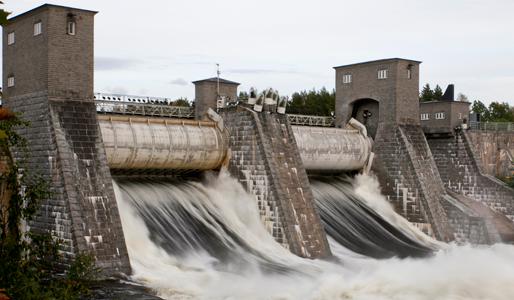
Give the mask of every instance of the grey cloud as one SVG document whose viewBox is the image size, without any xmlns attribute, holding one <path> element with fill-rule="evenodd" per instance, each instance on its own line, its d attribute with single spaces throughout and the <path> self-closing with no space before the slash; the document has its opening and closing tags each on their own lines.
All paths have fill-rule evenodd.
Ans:
<svg viewBox="0 0 514 300">
<path fill-rule="evenodd" d="M 109 57 L 96 57 L 95 60 L 95 69 L 100 71 L 121 70 L 128 69 L 140 63 L 140 61 L 136 59 L 129 59 Z"/>
<path fill-rule="evenodd" d="M 181 78 L 177 78 L 175 79 L 169 82 L 171 83 L 169 84 L 182 86 L 188 85 L 188 83 L 185 79 Z"/>
<path fill-rule="evenodd" d="M 237 74 L 296 74 L 303 73 L 295 70 L 291 70 L 271 69 L 256 69 L 246 68 L 243 68 L 239 69 L 227 69 L 226 72 Z"/>
</svg>

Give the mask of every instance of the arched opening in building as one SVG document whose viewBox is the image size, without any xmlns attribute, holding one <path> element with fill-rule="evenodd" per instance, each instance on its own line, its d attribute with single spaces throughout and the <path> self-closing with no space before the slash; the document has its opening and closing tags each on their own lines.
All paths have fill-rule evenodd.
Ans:
<svg viewBox="0 0 514 300">
<path fill-rule="evenodd" d="M 376 100 L 368 98 L 355 100 L 352 104 L 352 118 L 353 118 L 364 124 L 368 132 L 368 136 L 374 139 L 377 131 L 379 120 L 379 102 Z"/>
</svg>

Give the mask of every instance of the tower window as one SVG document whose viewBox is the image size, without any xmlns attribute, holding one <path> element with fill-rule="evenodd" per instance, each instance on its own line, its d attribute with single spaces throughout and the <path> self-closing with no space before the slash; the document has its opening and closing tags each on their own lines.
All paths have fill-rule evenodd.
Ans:
<svg viewBox="0 0 514 300">
<path fill-rule="evenodd" d="M 421 116 L 421 120 L 429 120 L 430 116 L 429 118 L 430 114 L 426 113 L 422 113 Z"/>
<path fill-rule="evenodd" d="M 350 74 L 347 74 L 343 75 L 343 83 L 346 84 L 351 83 L 352 81 L 352 75 Z"/>
<path fill-rule="evenodd" d="M 435 113 L 435 119 L 440 119 L 438 120 L 445 119 L 445 113 L 443 112 L 438 112 L 440 113 Z"/>
<path fill-rule="evenodd" d="M 15 79 L 13 75 L 10 75 L 7 79 L 7 86 L 9 87 L 13 87 L 15 83 Z"/>
<path fill-rule="evenodd" d="M 414 65 L 413 64 L 409 64 L 407 67 L 407 79 L 412 79 L 412 69 Z"/>
<path fill-rule="evenodd" d="M 378 71 L 378 79 L 386 79 L 388 76 L 388 70 L 386 69 L 382 69 Z"/>
<path fill-rule="evenodd" d="M 34 36 L 40 35 L 42 32 L 42 23 L 41 21 L 34 23 Z"/>
<path fill-rule="evenodd" d="M 15 34 L 14 32 L 10 32 L 9 34 L 8 32 L 7 39 L 7 44 L 10 45 L 14 44 L 15 42 Z"/>
<path fill-rule="evenodd" d="M 74 21 L 68 21 L 67 24 L 67 34 L 70 35 L 75 35 L 76 33 L 76 22 Z"/>
</svg>

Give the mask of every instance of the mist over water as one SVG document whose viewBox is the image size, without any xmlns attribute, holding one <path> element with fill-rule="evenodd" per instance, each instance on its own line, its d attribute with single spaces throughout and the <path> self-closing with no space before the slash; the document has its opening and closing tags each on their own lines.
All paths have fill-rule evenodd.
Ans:
<svg viewBox="0 0 514 300">
<path fill-rule="evenodd" d="M 292 254 L 274 241 L 262 225 L 253 196 L 247 194 L 237 181 L 224 173 L 203 182 L 180 182 L 120 181 L 115 187 L 126 240 L 135 280 L 157 291 L 160 296 L 168 299 L 397 299 L 512 299 L 514 294 L 514 246 L 498 245 L 490 247 L 478 247 L 449 245 L 445 247 L 425 236 L 402 218 L 396 215 L 378 192 L 378 185 L 372 178 L 361 176 L 350 182 L 322 183 L 331 186 L 329 194 L 336 199 L 338 187 L 342 189 L 341 198 L 348 198 L 349 192 L 354 200 L 364 201 L 366 208 L 388 224 L 406 238 L 407 244 L 414 242 L 416 247 L 436 249 L 424 258 L 401 258 L 374 259 L 352 251 L 329 237 L 330 246 L 338 262 L 302 259 Z M 326 186 L 318 185 L 315 190 L 327 192 Z M 374 240 L 373 234 L 364 240 Z"/>
</svg>

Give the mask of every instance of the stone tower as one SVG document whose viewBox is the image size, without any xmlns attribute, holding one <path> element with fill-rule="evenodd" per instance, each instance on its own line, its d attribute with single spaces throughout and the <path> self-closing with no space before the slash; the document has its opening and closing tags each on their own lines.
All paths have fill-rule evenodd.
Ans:
<svg viewBox="0 0 514 300">
<path fill-rule="evenodd" d="M 41 208 L 30 226 L 33 231 L 48 232 L 64 241 L 64 264 L 69 263 L 77 253 L 90 253 L 106 275 L 131 272 L 119 214 L 101 136 L 98 125 L 93 97 L 93 77 L 94 57 L 93 53 L 94 17 L 97 12 L 46 4 L 9 19 L 3 30 L 3 66 L 4 106 L 22 114 L 23 119 L 30 121 L 30 126 L 19 131 L 28 140 L 30 155 L 27 168 L 33 173 L 39 173 L 48 181 L 52 195 L 41 204 Z"/>
<path fill-rule="evenodd" d="M 352 116 L 367 126 L 369 133 L 374 137 L 379 123 L 394 124 L 419 124 L 419 106 L 418 102 L 419 90 L 419 61 L 396 58 L 392 58 L 335 67 L 336 73 L 336 125 L 341 126 L 347 123 Z"/>
<path fill-rule="evenodd" d="M 193 83 L 195 86 L 195 119 L 204 119 L 206 118 L 205 114 L 209 108 L 210 108 L 216 111 L 218 97 L 225 97 L 229 101 L 237 101 L 237 88 L 239 85 L 239 83 L 224 79 L 220 78 L 219 81 L 219 96 L 218 93 L 218 79 L 215 77 L 202 80 L 194 81 Z"/>
<path fill-rule="evenodd" d="M 373 168 L 379 179 L 384 193 L 392 203 L 397 211 L 423 230 L 441 240 L 452 240 L 452 233 L 442 204 L 444 200 L 445 192 L 442 181 L 420 125 L 419 104 L 419 61 L 396 58 L 391 58 L 336 67 L 336 126 L 343 126 L 352 117 L 366 125 L 369 134 L 374 140 L 373 150 L 376 155 Z"/>
</svg>

